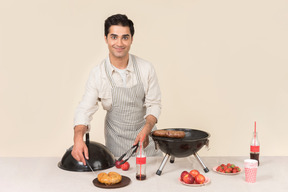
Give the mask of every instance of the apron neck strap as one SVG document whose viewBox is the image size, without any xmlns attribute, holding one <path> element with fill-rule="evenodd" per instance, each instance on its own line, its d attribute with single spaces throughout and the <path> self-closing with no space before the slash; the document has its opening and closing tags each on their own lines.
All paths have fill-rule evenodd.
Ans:
<svg viewBox="0 0 288 192">
<path fill-rule="evenodd" d="M 131 55 L 133 66 L 134 70 L 136 74 L 137 82 L 140 83 L 142 82 L 140 78 L 140 74 L 137 63 L 136 59 L 134 55 Z M 113 88 L 116 87 L 116 83 L 114 81 L 112 77 L 109 73 L 108 70 L 109 72 L 108 68 L 108 64 L 105 59 L 105 68 L 106 74 L 109 80 L 111 85 Z"/>
</svg>

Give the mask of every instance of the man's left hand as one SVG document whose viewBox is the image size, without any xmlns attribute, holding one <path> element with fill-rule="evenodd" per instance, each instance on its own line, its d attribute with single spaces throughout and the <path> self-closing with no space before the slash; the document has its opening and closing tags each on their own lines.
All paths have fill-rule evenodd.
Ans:
<svg viewBox="0 0 288 192">
<path fill-rule="evenodd" d="M 151 131 L 155 125 L 157 121 L 157 119 L 152 115 L 148 115 L 146 118 L 146 122 L 143 128 L 137 136 L 134 142 L 134 146 L 135 145 L 143 140 L 143 145 L 145 149 L 148 146 L 149 142 L 149 135 Z"/>
</svg>

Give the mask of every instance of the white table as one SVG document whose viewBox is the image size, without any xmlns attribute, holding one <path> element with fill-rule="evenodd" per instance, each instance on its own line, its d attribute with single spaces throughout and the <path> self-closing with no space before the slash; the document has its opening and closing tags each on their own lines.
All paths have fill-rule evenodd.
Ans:
<svg viewBox="0 0 288 192">
<path fill-rule="evenodd" d="M 127 171 L 123 171 L 114 167 L 103 171 L 108 172 L 115 171 L 130 178 L 131 182 L 128 186 L 116 189 L 104 189 L 95 187 L 92 182 L 97 176 L 90 172 L 71 172 L 60 169 L 57 165 L 61 159 L 60 157 L 38 158 L 18 158 L 0 157 L 0 191 L 3 192 L 59 192 L 67 192 L 108 191 L 108 190 L 120 192 L 141 191 L 149 192 L 192 191 L 218 191 L 224 192 L 228 191 L 239 192 L 250 191 L 257 192 L 270 191 L 281 192 L 288 191 L 288 179 L 286 174 L 288 171 L 288 157 L 261 157 L 261 163 L 257 175 L 257 182 L 252 184 L 244 182 L 244 171 L 237 175 L 231 176 L 221 175 L 212 171 L 213 166 L 223 163 L 233 163 L 243 168 L 243 160 L 248 157 L 201 157 L 202 160 L 210 170 L 208 173 L 205 173 L 197 160 L 192 156 L 185 158 L 176 158 L 173 165 L 168 161 L 163 170 L 161 176 L 155 175 L 162 161 L 163 157 L 151 157 L 147 159 L 147 179 L 144 181 L 138 181 L 135 177 L 135 157 L 128 160 L 132 167 Z M 183 185 L 177 180 L 183 170 L 189 171 L 192 169 L 197 169 L 211 179 L 211 183 L 202 187 L 191 187 Z M 102 171 L 96 171 L 97 174 Z"/>
</svg>

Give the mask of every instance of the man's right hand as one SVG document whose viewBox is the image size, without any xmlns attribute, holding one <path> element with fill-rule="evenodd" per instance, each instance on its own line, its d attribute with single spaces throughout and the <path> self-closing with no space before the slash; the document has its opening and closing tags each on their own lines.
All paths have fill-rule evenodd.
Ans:
<svg viewBox="0 0 288 192">
<path fill-rule="evenodd" d="M 87 130 L 87 126 L 81 125 L 76 125 L 74 129 L 74 145 L 71 154 L 75 160 L 82 162 L 85 166 L 86 164 L 86 163 L 85 159 L 89 159 L 88 150 L 88 149 L 84 141 L 83 142 L 83 137 Z M 84 159 L 83 153 L 85 156 L 86 157 Z"/>
</svg>

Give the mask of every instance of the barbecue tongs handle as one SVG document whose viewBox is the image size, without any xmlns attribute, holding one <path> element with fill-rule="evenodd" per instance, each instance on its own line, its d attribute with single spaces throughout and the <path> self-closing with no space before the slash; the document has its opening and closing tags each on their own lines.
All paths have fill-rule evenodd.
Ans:
<svg viewBox="0 0 288 192">
<path fill-rule="evenodd" d="M 127 159 L 126 159 L 122 162 L 119 164 L 121 165 L 128 161 L 131 156 L 136 153 L 137 150 L 139 145 L 138 146 L 138 142 L 137 144 L 133 145 L 130 149 L 121 156 L 119 157 L 118 161 L 121 161 L 127 154 L 129 152 L 132 150 L 133 150 L 131 154 L 129 155 Z"/>
</svg>

